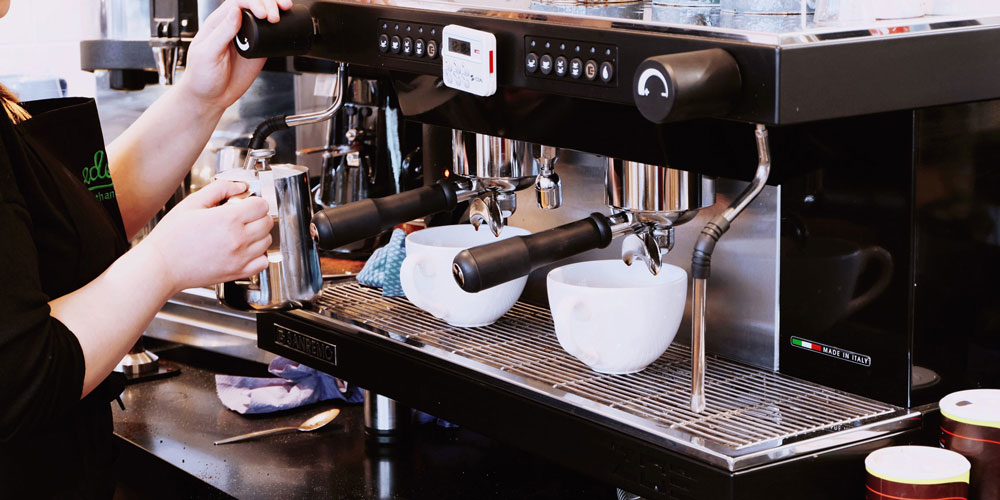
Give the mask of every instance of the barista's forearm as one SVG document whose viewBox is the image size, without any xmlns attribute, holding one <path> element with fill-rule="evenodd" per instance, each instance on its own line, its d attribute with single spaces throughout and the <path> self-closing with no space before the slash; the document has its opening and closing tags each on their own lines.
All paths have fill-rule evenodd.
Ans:
<svg viewBox="0 0 1000 500">
<path fill-rule="evenodd" d="M 198 101 L 185 92 L 183 86 L 175 86 L 155 102 L 130 127 L 108 146 L 109 164 L 126 231 L 130 238 L 150 220 L 176 190 L 206 145 L 224 110 Z"/>
<path fill-rule="evenodd" d="M 49 302 L 52 316 L 62 322 L 79 340 L 85 360 L 85 373 L 82 397 L 88 394 L 106 377 L 129 350 L 160 309 L 174 292 L 170 283 L 164 280 L 164 262 L 153 246 L 140 244 L 120 258 L 101 275 L 80 289 Z"/>
</svg>

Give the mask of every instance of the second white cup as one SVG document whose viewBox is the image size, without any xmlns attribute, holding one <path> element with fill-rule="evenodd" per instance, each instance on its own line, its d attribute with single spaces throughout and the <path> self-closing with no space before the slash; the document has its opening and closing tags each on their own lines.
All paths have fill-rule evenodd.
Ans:
<svg viewBox="0 0 1000 500">
<path fill-rule="evenodd" d="M 654 277 L 644 265 L 627 266 L 620 260 L 603 260 L 575 263 L 560 267 L 550 272 L 547 278 L 548 296 L 558 340 L 563 349 L 598 372 L 613 374 L 633 373 L 643 369 L 662 355 L 673 341 L 683 316 L 687 289 L 687 274 L 684 269 L 671 265 L 663 265 L 658 275 Z"/>
<path fill-rule="evenodd" d="M 464 249 L 494 242 L 502 239 L 530 234 L 526 229 L 506 226 L 498 239 L 486 228 L 476 231 L 471 224 L 463 224 L 428 228 L 409 234 L 406 239 L 406 257 L 401 265 L 400 282 L 406 297 L 416 306 L 453 326 L 474 327 L 489 325 L 505 314 L 516 302 L 522 292 L 527 281 L 526 276 L 474 294 L 466 292 L 460 288 L 453 278 L 452 266 L 455 256 Z"/>
</svg>

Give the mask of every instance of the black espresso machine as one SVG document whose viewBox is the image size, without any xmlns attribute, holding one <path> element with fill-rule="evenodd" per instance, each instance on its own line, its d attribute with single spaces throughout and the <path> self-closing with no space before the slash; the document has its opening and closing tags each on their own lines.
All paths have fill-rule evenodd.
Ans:
<svg viewBox="0 0 1000 500">
<path fill-rule="evenodd" d="M 507 223 L 537 231 L 568 226 L 566 246 L 541 238 L 499 272 L 456 265 L 456 276 L 468 291 L 532 272 L 523 300 L 495 324 L 480 328 L 450 327 L 401 299 L 388 299 L 351 281 L 329 282 L 320 298 L 298 310 L 258 316 L 259 347 L 340 376 L 373 391 L 584 472 L 621 489 L 652 499 L 858 498 L 864 480 L 863 456 L 884 445 L 932 441 L 936 400 L 955 389 L 1000 385 L 1000 292 L 1000 99 L 1000 16 L 922 17 L 845 26 L 815 25 L 810 14 L 761 16 L 644 2 L 317 0 L 296 7 L 298 21 L 269 26 L 249 20 L 235 42 L 246 56 L 303 56 L 333 61 L 388 78 L 405 119 L 423 124 L 425 179 L 451 175 L 452 180 L 414 190 L 405 210 L 368 201 L 366 223 L 340 232 L 347 240 L 389 227 L 400 218 L 427 215 L 469 201 L 472 221 L 500 232 Z M 635 375 L 603 375 L 592 371 L 559 348 L 541 288 L 545 271 L 560 261 L 610 256 L 643 262 L 654 272 L 664 261 L 685 267 L 695 280 L 686 318 L 674 343 L 657 362 Z M 501 169 L 469 167 L 471 143 L 483 154 L 508 156 Z M 328 226 L 341 218 L 317 217 L 321 247 L 334 245 Z M 486 173 L 515 175 L 518 182 L 504 183 Z"/>
</svg>

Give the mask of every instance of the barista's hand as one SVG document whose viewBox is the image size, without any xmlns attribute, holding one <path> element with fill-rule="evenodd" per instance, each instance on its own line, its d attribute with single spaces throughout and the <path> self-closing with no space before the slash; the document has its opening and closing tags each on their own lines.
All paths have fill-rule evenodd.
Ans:
<svg viewBox="0 0 1000 500">
<path fill-rule="evenodd" d="M 233 44 L 233 39 L 240 28 L 242 19 L 241 10 L 248 9 L 259 19 L 266 19 L 273 23 L 279 21 L 279 10 L 289 10 L 293 4 L 293 0 L 227 0 L 206 19 L 193 40 L 188 52 L 186 68 L 178 86 L 194 100 L 194 104 L 221 111 L 232 104 L 245 93 L 263 67 L 265 59 L 246 59 L 238 55 Z"/>
<path fill-rule="evenodd" d="M 242 182 L 216 181 L 189 196 L 171 210 L 139 244 L 152 254 L 153 264 L 159 266 L 159 274 L 170 282 L 175 293 L 187 288 L 213 285 L 222 282 L 245 278 L 261 271 L 267 266 L 266 252 L 272 241 L 270 233 L 274 221 L 268 214 L 267 202 L 260 198 L 229 199 L 245 192 L 247 188 Z"/>
</svg>

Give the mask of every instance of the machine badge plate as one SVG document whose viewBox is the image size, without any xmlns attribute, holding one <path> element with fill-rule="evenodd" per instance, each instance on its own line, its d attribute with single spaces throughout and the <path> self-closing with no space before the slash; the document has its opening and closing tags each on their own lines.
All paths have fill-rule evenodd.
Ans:
<svg viewBox="0 0 1000 500">
<path fill-rule="evenodd" d="M 337 346 L 314 338 L 280 325 L 275 325 L 275 330 L 274 343 L 278 345 L 326 362 L 336 366 L 337 364 Z"/>
<path fill-rule="evenodd" d="M 793 336 L 790 343 L 795 347 L 814 352 L 867 367 L 870 367 L 872 363 L 871 357 L 867 355 L 857 353 L 843 349 L 834 347 Z"/>
</svg>

